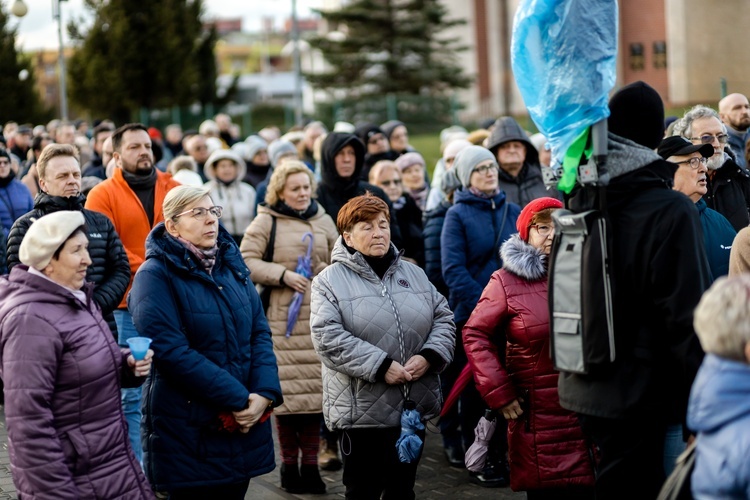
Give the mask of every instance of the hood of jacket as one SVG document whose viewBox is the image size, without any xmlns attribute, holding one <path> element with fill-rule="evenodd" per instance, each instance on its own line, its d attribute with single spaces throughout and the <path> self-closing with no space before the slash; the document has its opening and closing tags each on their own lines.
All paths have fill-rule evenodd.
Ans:
<svg viewBox="0 0 750 500">
<path fill-rule="evenodd" d="M 343 237 L 339 236 L 334 245 L 331 255 L 331 260 L 332 264 L 338 262 L 353 270 L 364 279 L 377 283 L 382 281 L 372 269 L 361 253 L 357 251 L 352 254 L 345 248 L 343 241 Z M 396 270 L 400 264 L 401 258 L 401 254 L 391 241 L 390 245 L 396 256 L 393 262 L 384 275 L 383 281 Z"/>
<path fill-rule="evenodd" d="M 694 383 L 689 404 L 687 422 L 690 429 L 703 432 L 710 432 L 740 418 L 750 416 L 750 364 L 726 359 L 707 353 Z"/>
<path fill-rule="evenodd" d="M 517 141 L 523 143 L 526 148 L 526 163 L 538 163 L 538 152 L 529 139 L 522 127 L 511 117 L 505 116 L 498 119 L 488 140 L 488 149 L 496 156 L 498 147 L 503 144 L 510 141 Z"/>
<path fill-rule="evenodd" d="M 362 141 L 353 134 L 335 132 L 328 134 L 321 147 L 321 175 L 322 183 L 335 188 L 345 189 L 356 185 L 360 178 L 364 163 L 366 148 Z M 356 160 L 354 173 L 350 178 L 344 179 L 337 173 L 335 165 L 335 155 L 348 144 L 354 148 Z"/>
<path fill-rule="evenodd" d="M 146 259 L 161 259 L 169 262 L 176 268 L 189 273 L 194 273 L 202 269 L 191 252 L 177 240 L 168 236 L 164 222 L 161 222 L 150 232 L 146 240 Z M 232 269 L 234 273 L 239 279 L 243 280 L 249 276 L 249 271 L 245 265 L 238 248 L 228 231 L 219 225 L 217 244 L 219 249 L 215 266 L 226 265 Z"/>
<path fill-rule="evenodd" d="M 81 211 L 84 207 L 86 199 L 85 195 L 80 193 L 76 196 L 66 197 L 52 196 L 40 190 L 34 200 L 34 208 L 41 211 L 46 214 L 62 210 L 73 211 Z"/>
<path fill-rule="evenodd" d="M 225 159 L 233 161 L 237 167 L 237 175 L 233 183 L 242 181 L 247 173 L 247 166 L 244 160 L 235 152 L 231 150 L 219 149 L 212 153 L 204 165 L 204 174 L 208 180 L 216 180 L 216 166 L 220 160 L 224 160 Z"/>
<path fill-rule="evenodd" d="M 535 281 L 547 277 L 547 270 L 546 263 L 547 257 L 542 250 L 535 248 L 530 244 L 523 241 L 517 233 L 503 243 L 500 250 L 500 255 L 503 265 L 503 269 L 513 274 L 529 281 Z"/>
<path fill-rule="evenodd" d="M 487 209 L 493 209 L 493 202 L 495 207 L 500 206 L 501 204 L 506 202 L 506 194 L 501 190 L 493 198 L 483 198 L 476 195 L 467 189 L 461 188 L 454 192 L 454 205 L 461 203 L 478 206 Z"/>
</svg>

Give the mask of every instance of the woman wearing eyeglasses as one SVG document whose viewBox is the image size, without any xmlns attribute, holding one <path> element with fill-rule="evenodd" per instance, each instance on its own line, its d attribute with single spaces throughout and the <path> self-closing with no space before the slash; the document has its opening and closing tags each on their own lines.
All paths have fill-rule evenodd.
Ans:
<svg viewBox="0 0 750 500">
<path fill-rule="evenodd" d="M 557 391 L 558 374 L 554 369 L 549 353 L 549 320 L 547 296 L 547 261 L 554 235 L 551 213 L 563 206 L 559 200 L 546 197 L 533 200 L 523 209 L 516 222 L 517 233 L 502 245 L 501 252 L 503 267 L 494 273 L 463 330 L 463 341 L 478 390 L 487 404 L 508 421 L 508 441 L 511 488 L 515 491 L 527 491 L 528 499 L 593 499 L 593 464 L 589 458 L 589 450 L 575 414 L 560 407 Z"/>
<path fill-rule="evenodd" d="M 397 217 L 397 221 L 401 234 L 404 251 L 403 257 L 423 268 L 425 263 L 424 254 L 424 241 L 422 235 L 422 211 L 413 198 L 404 192 L 404 187 L 400 169 L 395 162 L 388 160 L 381 160 L 374 165 L 369 174 L 369 183 L 382 188 L 392 203 Z"/>
<path fill-rule="evenodd" d="M 141 335 L 152 339 L 151 347 L 159 359 L 144 391 L 144 415 L 141 430 L 144 449 L 144 468 L 154 491 L 168 493 L 170 499 L 199 498 L 243 499 L 251 477 L 272 471 L 275 465 L 270 423 L 266 420 L 272 408 L 283 403 L 270 330 L 246 266 L 229 233 L 218 224 L 223 210 L 214 204 L 206 187 L 180 186 L 167 193 L 163 205 L 164 221 L 151 230 L 146 242 L 146 260 L 136 275 L 128 302 L 136 328 Z"/>
<path fill-rule="evenodd" d="M 449 302 L 454 314 L 458 333 L 469 318 L 493 272 L 501 267 L 502 263 L 499 253 L 500 246 L 515 232 L 515 224 L 521 208 L 507 201 L 505 194 L 499 187 L 499 167 L 493 154 L 485 148 L 478 146 L 468 146 L 459 152 L 455 158 L 453 168 L 462 185 L 454 194 L 454 205 L 447 211 L 441 236 L 442 262 L 443 277 L 449 290 Z M 484 406 L 475 388 L 470 384 L 461 396 L 460 416 L 464 447 L 470 446 L 474 439 L 474 427 L 484 411 Z M 493 455 L 482 473 L 471 473 L 470 480 L 486 487 L 499 487 L 507 484 L 503 446 L 501 441 L 496 448 L 490 448 Z M 467 361 L 460 341 L 457 345 L 455 361 L 459 373 Z"/>
</svg>

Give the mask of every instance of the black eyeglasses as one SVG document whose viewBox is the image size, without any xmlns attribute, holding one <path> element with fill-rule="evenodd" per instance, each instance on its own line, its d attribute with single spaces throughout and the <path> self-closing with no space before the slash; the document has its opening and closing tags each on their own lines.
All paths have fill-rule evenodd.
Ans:
<svg viewBox="0 0 750 500">
<path fill-rule="evenodd" d="M 720 134 L 716 135 L 704 134 L 699 137 L 689 138 L 689 140 L 694 141 L 699 141 L 703 144 L 711 144 L 715 139 L 721 144 L 727 144 L 729 136 L 726 134 Z"/>
<path fill-rule="evenodd" d="M 386 180 L 381 182 L 382 185 L 386 187 L 390 187 L 393 183 L 394 186 L 398 186 L 402 184 L 402 183 L 401 179 L 397 179 L 393 180 Z"/>
<path fill-rule="evenodd" d="M 706 165 L 708 160 L 707 158 L 703 157 L 692 157 L 690 159 L 678 162 L 673 162 L 678 165 L 688 164 L 693 170 L 698 169 L 700 165 Z"/>
<path fill-rule="evenodd" d="M 209 208 L 200 207 L 196 207 L 176 215 L 172 219 L 176 219 L 181 216 L 189 214 L 195 219 L 200 221 L 205 220 L 208 214 L 209 213 L 218 219 L 222 216 L 223 207 L 219 206 L 214 206 Z"/>
</svg>

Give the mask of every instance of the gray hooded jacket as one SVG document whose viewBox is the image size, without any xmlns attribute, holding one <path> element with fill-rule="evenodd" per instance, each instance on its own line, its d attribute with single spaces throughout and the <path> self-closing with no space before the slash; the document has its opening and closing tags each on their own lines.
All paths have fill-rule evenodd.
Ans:
<svg viewBox="0 0 750 500">
<path fill-rule="evenodd" d="M 388 357 L 403 365 L 410 358 L 424 349 L 430 349 L 442 359 L 442 366 L 433 366 L 418 380 L 408 384 L 409 396 L 425 421 L 439 414 L 442 402 L 438 373 L 452 361 L 455 344 L 455 327 L 452 314 L 445 299 L 434 287 L 420 268 L 397 257 L 381 280 L 358 251 L 350 255 L 339 236 L 332 252 L 332 264 L 315 277 L 312 283 L 311 314 L 310 324 L 313 344 L 323 363 L 323 410 L 327 426 L 333 429 L 398 427 L 405 397 L 403 385 L 391 385 L 375 378 L 379 368 Z"/>
</svg>

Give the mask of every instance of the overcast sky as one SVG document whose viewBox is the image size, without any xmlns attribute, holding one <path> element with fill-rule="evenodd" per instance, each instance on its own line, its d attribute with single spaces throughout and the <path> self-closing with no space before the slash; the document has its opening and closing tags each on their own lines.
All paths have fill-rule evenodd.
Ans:
<svg viewBox="0 0 750 500">
<path fill-rule="evenodd" d="M 290 16 L 292 0 L 203 0 L 209 17 L 236 17 L 241 16 L 243 20 L 243 29 L 247 31 L 255 31 L 261 29 L 261 19 L 266 16 L 276 17 L 276 25 L 280 28 L 282 20 Z M 23 0 L 29 9 L 27 15 L 19 20 L 11 15 L 11 22 L 20 21 L 19 28 L 19 42 L 23 50 L 31 50 L 41 48 L 57 48 L 57 25 L 52 16 L 52 2 L 58 0 Z M 71 16 L 77 17 L 84 14 L 83 0 L 67 0 L 62 3 L 63 15 L 63 21 L 66 25 Z M 310 8 L 316 8 L 322 6 L 322 0 L 297 0 L 298 16 L 303 17 L 310 15 Z M 14 0 L 1 0 L 8 11 Z"/>
</svg>

